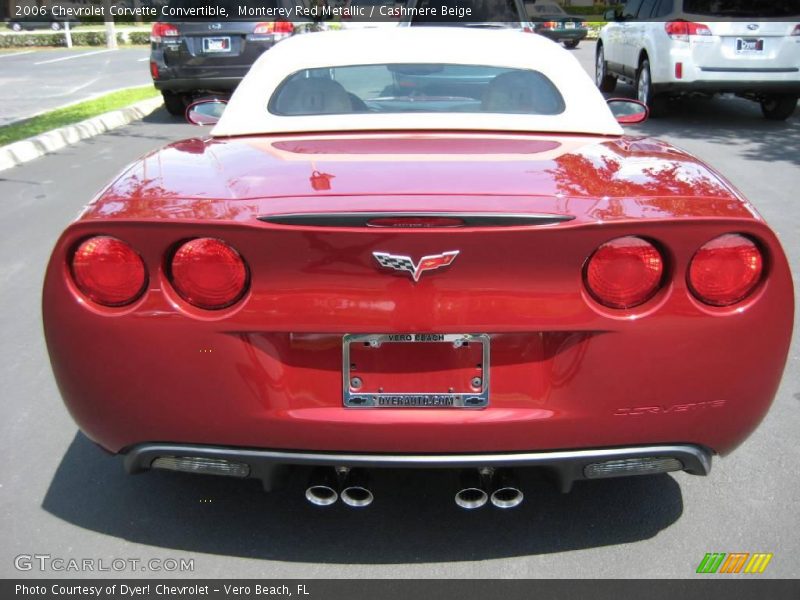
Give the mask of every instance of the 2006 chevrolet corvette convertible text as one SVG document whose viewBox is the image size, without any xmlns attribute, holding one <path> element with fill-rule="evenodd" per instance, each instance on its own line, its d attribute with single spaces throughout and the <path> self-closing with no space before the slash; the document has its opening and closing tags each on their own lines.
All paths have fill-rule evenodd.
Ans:
<svg viewBox="0 0 800 600">
<path fill-rule="evenodd" d="M 369 505 L 373 498 L 367 474 L 380 467 L 448 468 L 464 476 L 455 498 L 460 506 L 513 506 L 523 500 L 516 475 L 535 469 L 550 474 L 565 492 L 575 480 L 674 471 L 708 474 L 713 454 L 728 454 L 754 430 L 770 406 L 781 377 L 792 332 L 793 292 L 788 263 L 775 235 L 744 197 L 711 168 L 681 150 L 654 139 L 624 136 L 619 123 L 639 120 L 647 109 L 630 101 L 605 101 L 569 53 L 541 37 L 518 31 L 403 28 L 310 34 L 285 41 L 261 57 L 236 91 L 209 138 L 180 141 L 140 159 L 97 196 L 55 244 L 42 295 L 45 331 L 55 376 L 70 412 L 86 435 L 110 452 L 124 454 L 127 470 L 163 469 L 258 478 L 271 490 L 290 468 L 311 472 L 307 498 L 315 504 Z M 202 102 L 188 112 L 194 122 L 208 122 L 217 104 Z"/>
</svg>

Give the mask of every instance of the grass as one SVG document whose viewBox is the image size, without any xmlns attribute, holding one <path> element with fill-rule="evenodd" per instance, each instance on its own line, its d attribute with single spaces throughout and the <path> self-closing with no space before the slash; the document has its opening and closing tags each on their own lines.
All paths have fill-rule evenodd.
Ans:
<svg viewBox="0 0 800 600">
<path fill-rule="evenodd" d="M 41 114 L 35 117 L 0 127 L 0 146 L 5 145 L 61 127 L 73 124 L 99 115 L 111 111 L 126 107 L 139 101 L 158 96 L 159 92 L 152 85 L 147 85 L 114 92 L 89 100 Z"/>
</svg>

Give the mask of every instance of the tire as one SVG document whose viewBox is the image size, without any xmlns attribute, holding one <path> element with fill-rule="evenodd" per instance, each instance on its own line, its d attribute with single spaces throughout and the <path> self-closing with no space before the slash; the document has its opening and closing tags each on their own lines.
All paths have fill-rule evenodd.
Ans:
<svg viewBox="0 0 800 600">
<path fill-rule="evenodd" d="M 171 115 L 179 117 L 184 117 L 186 112 L 187 104 L 185 100 L 185 96 L 183 95 L 170 92 L 162 92 L 165 107 L 168 113 Z"/>
<path fill-rule="evenodd" d="M 596 84 L 600 91 L 609 93 L 615 90 L 617 83 L 616 77 L 608 74 L 606 61 L 604 59 L 604 52 L 602 44 L 598 44 L 596 56 L 596 70 L 595 74 L 596 78 Z"/>
<path fill-rule="evenodd" d="M 54 31 L 59 31 L 61 28 L 61 24 L 58 22 L 52 22 L 50 26 L 50 29 Z"/>
<path fill-rule="evenodd" d="M 19 23 L 12 23 L 11 26 L 12 31 L 17 32 L 19 32 L 23 30 L 23 28 L 21 24 Z"/>
<path fill-rule="evenodd" d="M 579 43 L 580 40 L 570 40 L 572 41 L 567 41 L 563 42 L 564 47 L 568 49 L 573 49 L 578 47 Z"/>
<path fill-rule="evenodd" d="M 655 94 L 653 87 L 649 59 L 643 58 L 638 69 L 636 79 L 636 89 L 637 99 L 648 106 L 649 112 L 651 118 L 660 116 L 663 112 L 663 104 L 662 99 Z"/>
<path fill-rule="evenodd" d="M 763 115 L 767 119 L 780 121 L 788 119 L 794 112 L 797 106 L 799 96 L 790 94 L 777 94 L 768 96 L 762 99 L 760 103 Z"/>
</svg>

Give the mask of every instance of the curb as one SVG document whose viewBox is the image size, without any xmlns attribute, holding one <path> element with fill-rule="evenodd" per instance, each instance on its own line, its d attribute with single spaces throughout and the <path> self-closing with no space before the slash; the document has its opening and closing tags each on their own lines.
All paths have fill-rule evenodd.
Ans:
<svg viewBox="0 0 800 600">
<path fill-rule="evenodd" d="M 81 141 L 104 133 L 142 118 L 153 112 L 163 104 L 162 97 L 155 97 L 134 104 L 125 108 L 105 113 L 77 123 L 50 131 L 33 137 L 0 147 L 0 171 L 17 166 Z"/>
</svg>

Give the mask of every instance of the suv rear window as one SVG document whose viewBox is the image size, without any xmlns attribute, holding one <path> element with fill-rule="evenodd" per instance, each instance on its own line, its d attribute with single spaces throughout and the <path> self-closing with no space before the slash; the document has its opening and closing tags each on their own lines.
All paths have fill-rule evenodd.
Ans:
<svg viewBox="0 0 800 600">
<path fill-rule="evenodd" d="M 785 17 L 795 17 L 800 16 L 800 0 L 786 0 L 782 1 L 770 0 L 684 0 L 683 9 L 684 13 L 708 16 L 751 19 Z"/>
<path fill-rule="evenodd" d="M 534 70 L 475 65 L 427 64 L 393 64 L 361 65 L 308 69 L 295 73 L 282 82 L 270 99 L 268 107 L 271 113 L 282 116 L 363 113 L 402 113 L 417 112 L 454 113 L 500 113 L 553 115 L 562 113 L 565 107 L 563 98 L 553 83 L 541 73 Z"/>
</svg>

